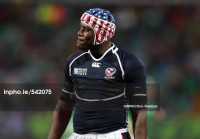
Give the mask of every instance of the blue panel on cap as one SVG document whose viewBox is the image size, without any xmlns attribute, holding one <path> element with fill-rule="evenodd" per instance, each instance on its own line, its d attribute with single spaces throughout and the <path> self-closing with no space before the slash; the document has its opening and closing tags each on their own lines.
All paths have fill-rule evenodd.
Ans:
<svg viewBox="0 0 200 139">
<path fill-rule="evenodd" d="M 112 23 L 115 23 L 115 20 L 113 16 L 109 11 L 99 8 L 93 8 L 86 11 L 86 13 L 87 13 L 94 16 L 103 20 L 108 21 Z"/>
</svg>

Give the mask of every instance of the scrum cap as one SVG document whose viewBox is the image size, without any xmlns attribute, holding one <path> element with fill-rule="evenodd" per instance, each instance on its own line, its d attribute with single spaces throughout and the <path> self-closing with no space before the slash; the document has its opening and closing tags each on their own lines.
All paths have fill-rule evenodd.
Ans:
<svg viewBox="0 0 200 139">
<path fill-rule="evenodd" d="M 83 13 L 80 20 L 81 20 L 81 22 L 87 25 L 93 29 L 95 35 L 94 44 L 95 45 L 99 45 L 104 42 L 109 40 L 110 39 L 114 36 L 116 26 L 115 25 L 115 20 L 113 16 L 109 11 L 99 8 L 92 8 Z"/>
</svg>

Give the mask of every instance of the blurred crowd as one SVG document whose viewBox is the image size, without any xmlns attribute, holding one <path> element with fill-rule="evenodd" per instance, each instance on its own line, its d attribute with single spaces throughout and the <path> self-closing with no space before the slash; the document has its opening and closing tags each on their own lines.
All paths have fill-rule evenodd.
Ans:
<svg viewBox="0 0 200 139">
<path fill-rule="evenodd" d="M 141 6 L 133 5 L 125 6 L 109 5 L 101 7 L 105 8 L 112 12 L 116 20 L 116 24 L 117 28 L 115 36 L 112 40 L 117 46 L 138 56 L 144 63 L 146 67 L 148 83 L 158 83 L 160 86 L 160 111 L 148 111 L 149 139 L 175 139 L 179 138 L 186 139 L 195 139 L 200 138 L 200 134 L 198 133 L 200 121 L 200 55 L 200 5 L 167 5 Z M 66 59 L 72 52 L 76 51 L 76 40 L 80 22 L 80 17 L 83 12 L 91 7 L 87 6 L 62 4 L 49 3 L 37 4 L 29 4 L 23 3 L 19 4 L 0 4 L 0 84 L 19 83 L 62 83 L 64 79 L 63 71 Z M 1 139 L 17 138 L 42 139 L 46 136 L 50 126 L 52 112 L 38 112 L 0 112 L 0 124 L 1 122 L 0 133 Z"/>
</svg>

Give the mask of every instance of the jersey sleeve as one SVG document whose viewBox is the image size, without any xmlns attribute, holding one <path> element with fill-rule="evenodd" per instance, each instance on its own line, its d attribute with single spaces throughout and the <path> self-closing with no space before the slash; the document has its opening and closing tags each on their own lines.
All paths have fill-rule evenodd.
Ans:
<svg viewBox="0 0 200 139">
<path fill-rule="evenodd" d="M 70 103 L 74 103 L 75 98 L 74 89 L 74 84 L 72 80 L 69 71 L 70 73 L 70 68 L 69 70 L 70 66 L 69 68 L 71 61 L 71 57 L 69 57 L 66 62 L 65 68 L 64 69 L 64 73 L 65 79 L 61 94 L 60 96 L 60 100 Z"/>
<path fill-rule="evenodd" d="M 146 84 L 146 73 L 144 65 L 136 58 L 134 59 L 129 59 L 129 63 L 128 61 L 125 74 L 126 90 L 126 93 L 129 105 L 132 105 L 137 106 L 132 108 L 140 108 L 140 105 L 142 109 L 143 108 L 145 107 L 143 106 L 147 104 Z"/>
</svg>

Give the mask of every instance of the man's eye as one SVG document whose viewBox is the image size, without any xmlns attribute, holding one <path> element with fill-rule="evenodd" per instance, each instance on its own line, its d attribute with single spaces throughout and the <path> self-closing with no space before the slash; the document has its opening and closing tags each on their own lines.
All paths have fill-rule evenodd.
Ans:
<svg viewBox="0 0 200 139">
<path fill-rule="evenodd" d="M 84 31 L 89 31 L 89 29 L 87 28 L 83 28 Z"/>
<path fill-rule="evenodd" d="M 86 32 L 90 31 L 90 29 L 86 27 L 80 27 L 81 30 Z"/>
</svg>

